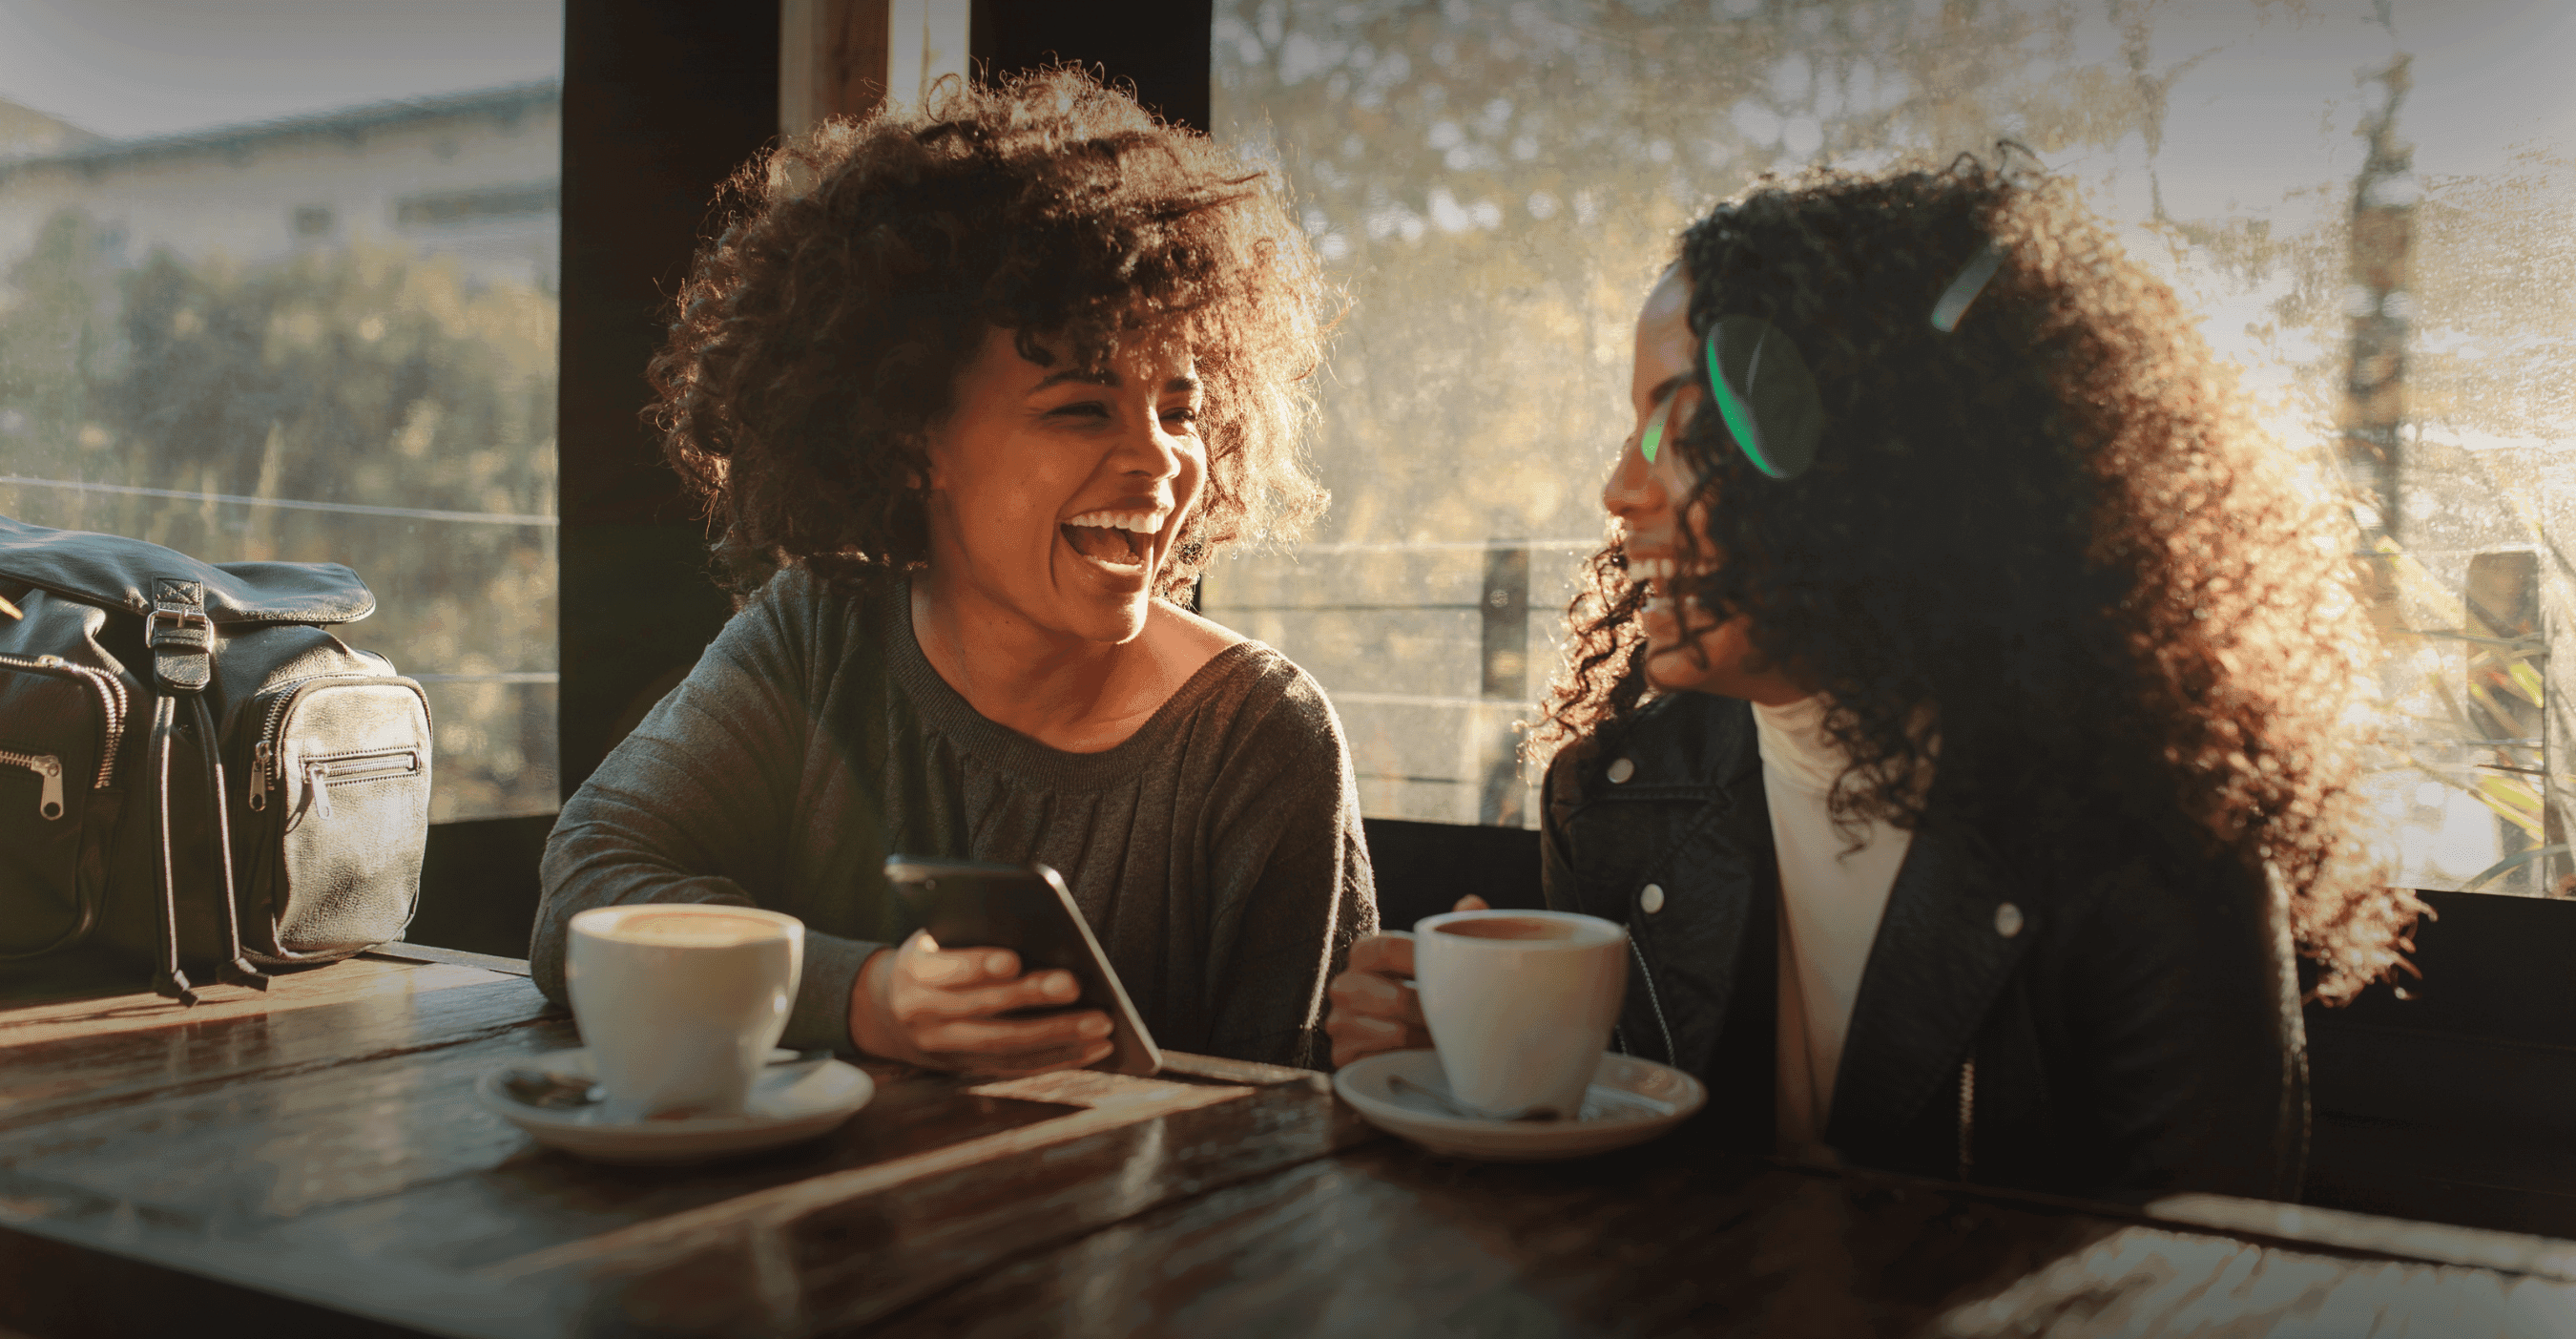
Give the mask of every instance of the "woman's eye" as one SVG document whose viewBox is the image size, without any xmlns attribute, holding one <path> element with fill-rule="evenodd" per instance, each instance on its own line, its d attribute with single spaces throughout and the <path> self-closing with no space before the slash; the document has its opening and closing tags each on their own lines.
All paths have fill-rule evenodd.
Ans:
<svg viewBox="0 0 2576 1339">
<path fill-rule="evenodd" d="M 1176 422 L 1193 425 L 1199 420 L 1200 410 L 1189 406 L 1180 406 L 1164 410 L 1164 417 L 1167 422 Z"/>
<path fill-rule="evenodd" d="M 1107 406 L 1098 402 L 1076 402 L 1057 407 L 1049 412 L 1051 417 L 1080 417 L 1107 418 L 1109 413 Z"/>
</svg>

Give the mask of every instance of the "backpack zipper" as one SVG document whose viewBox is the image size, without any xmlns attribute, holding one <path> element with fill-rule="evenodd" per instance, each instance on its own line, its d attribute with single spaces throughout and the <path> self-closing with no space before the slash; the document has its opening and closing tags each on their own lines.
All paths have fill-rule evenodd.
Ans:
<svg viewBox="0 0 2576 1339">
<path fill-rule="evenodd" d="M 124 734 L 128 704 L 125 686 L 115 675 L 98 669 L 72 664 L 58 656 L 48 654 L 31 658 L 0 654 L 0 666 L 51 674 L 68 675 L 87 685 L 99 700 L 103 726 L 102 755 L 94 788 L 105 789 L 112 784 L 114 768 Z"/>
<path fill-rule="evenodd" d="M 0 750 L 0 765 L 20 767 L 35 772 L 41 783 L 39 814 L 48 821 L 58 819 L 65 813 L 62 780 L 62 766 L 57 756 L 27 754 Z"/>
<path fill-rule="evenodd" d="M 274 741 L 294 700 L 306 685 L 335 679 L 347 686 L 396 685 L 419 690 L 408 682 L 392 677 L 358 677 L 333 672 L 305 676 L 270 687 L 264 695 L 271 699 L 262 716 L 260 728 L 253 747 L 247 801 L 253 811 L 264 811 L 272 788 L 282 789 L 285 781 L 284 760 Z M 429 721 L 429 708 L 424 695 L 422 701 L 424 721 Z"/>
<path fill-rule="evenodd" d="M 329 818 L 333 812 L 329 791 L 330 786 L 395 776 L 416 775 L 421 771 L 420 750 L 414 746 L 398 749 L 329 757 L 304 759 L 301 764 L 308 804 L 317 817 Z"/>
</svg>

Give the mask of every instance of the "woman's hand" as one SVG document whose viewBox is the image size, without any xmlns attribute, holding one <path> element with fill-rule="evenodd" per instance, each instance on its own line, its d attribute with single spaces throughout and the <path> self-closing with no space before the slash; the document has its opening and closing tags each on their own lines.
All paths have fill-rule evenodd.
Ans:
<svg viewBox="0 0 2576 1339">
<path fill-rule="evenodd" d="M 1017 954 L 1001 949 L 942 950 L 926 933 L 916 933 L 898 948 L 876 952 L 863 964 L 853 988 L 850 1031 L 855 1045 L 869 1054 L 940 1070 L 1013 1076 L 1089 1065 L 1110 1054 L 1111 1021 L 1098 1009 L 1021 1019 L 998 1016 L 1013 1010 L 1065 1006 L 1079 998 L 1079 987 L 1071 973 L 1055 969 L 1022 975 Z"/>
<path fill-rule="evenodd" d="M 1410 979 L 1413 971 L 1413 941 L 1401 936 L 1375 935 L 1358 938 L 1351 947 L 1347 969 L 1330 983 L 1326 1030 L 1332 1041 L 1332 1062 L 1338 1068 L 1377 1052 L 1405 1049 L 1427 1049 L 1433 1045 Z M 1454 911 L 1488 909 L 1483 899 L 1470 894 L 1455 903 Z"/>
</svg>

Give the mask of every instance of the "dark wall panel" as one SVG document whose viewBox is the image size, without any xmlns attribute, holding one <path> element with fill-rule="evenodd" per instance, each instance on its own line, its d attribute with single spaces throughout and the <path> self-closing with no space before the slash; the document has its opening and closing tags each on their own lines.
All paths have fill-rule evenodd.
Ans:
<svg viewBox="0 0 2576 1339">
<path fill-rule="evenodd" d="M 610 746 L 689 665 L 723 622 L 729 607 L 706 576 L 703 528 L 637 417 L 647 394 L 642 372 L 659 336 L 661 304 L 681 281 L 724 179 L 775 135 L 777 112 L 778 10 L 771 4 L 706 4 L 696 0 L 567 0 L 564 114 L 561 459 L 561 781 L 567 796 L 590 773 Z"/>
<path fill-rule="evenodd" d="M 526 956 L 539 894 L 537 867 L 554 819 L 549 815 L 437 824 L 430 829 L 423 862 L 419 903 L 403 938 L 409 942 L 513 958 Z"/>
<path fill-rule="evenodd" d="M 1450 910 L 1460 897 L 1473 893 L 1497 908 L 1538 908 L 1544 905 L 1540 882 L 1539 833 L 1517 828 L 1485 827 L 1369 818 L 1364 827 L 1378 893 L 1382 925 L 1408 930 L 1420 918 Z"/>
<path fill-rule="evenodd" d="M 1204 130 L 1210 121 L 1212 0 L 1130 0 L 1116 5 L 1070 4 L 1060 0 L 977 0 L 970 45 L 978 69 L 998 75 L 1067 59 L 1104 70 L 1109 81 L 1130 81 L 1141 104 L 1171 120 Z"/>
</svg>

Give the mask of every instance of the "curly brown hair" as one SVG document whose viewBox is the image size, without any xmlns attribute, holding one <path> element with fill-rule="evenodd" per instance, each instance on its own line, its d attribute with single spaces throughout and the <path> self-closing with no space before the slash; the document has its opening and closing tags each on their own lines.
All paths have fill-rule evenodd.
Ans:
<svg viewBox="0 0 2576 1339">
<path fill-rule="evenodd" d="M 1687 230 L 1679 247 L 1695 337 L 1729 314 L 1761 317 L 1793 338 L 1817 380 L 1825 424 L 1814 467 L 1785 482 L 1757 472 L 1713 412 L 1697 414 L 1676 444 L 1701 477 L 1689 506 L 1705 508 L 1714 569 L 1681 585 L 1707 609 L 1748 614 L 1753 650 L 1830 695 L 1826 727 L 1851 759 L 1831 798 L 1837 820 L 1946 825 L 1991 849 L 2150 835 L 2172 853 L 2237 860 L 2274 878 L 2320 997 L 2342 1001 L 2401 966 L 2420 901 L 2386 885 L 2361 846 L 2360 744 L 2348 714 L 2373 636 L 2353 589 L 2351 525 L 2254 426 L 2231 379 L 2168 288 L 2135 266 L 2064 181 L 1966 156 L 1944 167 L 1764 179 Z M 1534 753 L 1615 725 L 1647 698 L 1634 589 L 1617 538 L 1589 561 Z M 2003 262 L 1951 334 L 1929 321 L 1937 300 L 1990 243 Z M 1928 794 L 1910 783 L 1938 752 L 1937 783 Z"/>
<path fill-rule="evenodd" d="M 732 222 L 700 251 L 675 301 L 667 340 L 647 371 L 656 396 L 645 417 L 663 436 L 665 457 L 707 505 L 722 581 L 743 596 L 780 567 L 798 563 L 837 583 L 916 566 L 927 558 L 925 433 L 952 411 L 954 384 L 992 327 L 1014 330 L 1019 353 L 1042 366 L 1053 359 L 1040 340 L 1059 341 L 1086 370 L 1104 367 L 1122 339 L 1180 337 L 1192 350 L 1205 396 L 1199 431 L 1209 450 L 1206 483 L 1156 587 L 1166 597 L 1186 588 L 1221 544 L 1281 532 L 1319 512 L 1325 496 L 1306 471 L 1302 451 L 1330 295 L 1305 236 L 1290 222 L 1276 174 L 1143 111 L 1131 97 L 1068 65 L 989 84 L 943 79 L 919 110 L 885 108 L 862 119 L 831 121 L 748 162 L 727 185 Z"/>
</svg>

